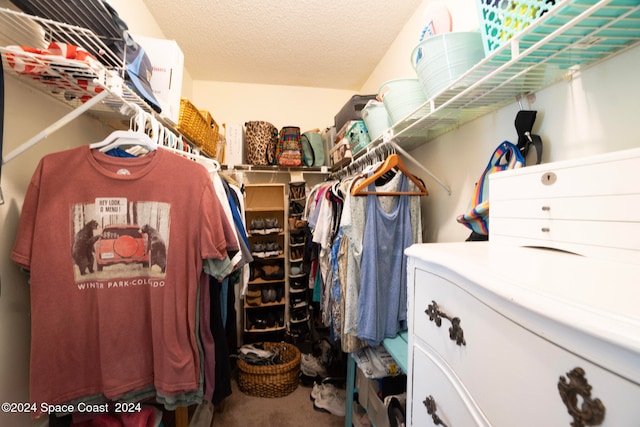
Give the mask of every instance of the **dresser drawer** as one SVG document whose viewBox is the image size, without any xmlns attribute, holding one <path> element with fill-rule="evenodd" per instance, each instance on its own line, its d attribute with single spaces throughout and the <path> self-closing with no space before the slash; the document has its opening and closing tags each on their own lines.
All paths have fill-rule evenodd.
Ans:
<svg viewBox="0 0 640 427">
<path fill-rule="evenodd" d="M 491 221 L 491 238 L 495 243 L 500 235 L 524 238 L 523 245 L 555 247 L 551 243 L 558 243 L 558 249 L 564 249 L 560 243 L 564 243 L 640 251 L 640 222 L 629 223 L 609 221 L 575 221 L 569 220 L 504 218 L 499 221 Z M 568 246 L 566 250 L 572 250 Z"/>
<path fill-rule="evenodd" d="M 427 409 L 428 399 L 434 405 L 432 411 L 444 424 L 451 427 L 460 426 L 486 426 L 490 424 L 447 365 L 437 354 L 428 352 L 417 346 L 413 348 L 414 376 L 417 380 L 412 383 L 413 406 L 410 411 L 413 420 L 409 420 L 409 426 L 430 426 L 435 425 L 434 419 Z"/>
<path fill-rule="evenodd" d="M 602 195 L 611 195 L 638 194 L 637 178 L 640 167 L 640 149 L 635 149 L 627 150 L 586 157 L 581 159 L 549 163 L 501 172 L 490 175 L 490 195 L 491 203 L 495 200 L 540 198 L 571 197 Z"/>
<path fill-rule="evenodd" d="M 592 387 L 592 397 L 601 399 L 606 408 L 605 426 L 634 425 L 640 417 L 640 386 L 618 376 L 588 361 L 588 355 L 579 357 L 529 331 L 501 314 L 496 307 L 491 307 L 466 291 L 470 286 L 462 287 L 437 275 L 417 268 L 414 283 L 414 315 L 409 330 L 416 336 L 415 345 L 438 354 L 454 372 L 470 395 L 493 425 L 500 426 L 530 425 L 568 426 L 571 420 L 558 392 L 558 379 L 578 367 L 584 370 L 586 379 Z M 431 305 L 430 313 L 434 314 L 434 300 L 442 316 L 459 317 L 465 345 L 459 345 L 449 337 L 450 321 L 441 316 L 442 324 L 439 328 L 425 311 Z M 428 382 L 428 377 L 417 377 L 414 372 L 413 383 Z M 414 394 L 414 402 L 422 397 Z M 414 369 L 419 369 L 415 360 Z"/>
<path fill-rule="evenodd" d="M 602 221 L 640 222 L 640 209 L 629 208 L 635 206 L 640 207 L 640 193 L 631 195 L 622 195 L 579 197 L 551 198 L 491 200 L 490 209 L 490 221 L 495 222 L 496 218 L 521 218 Z"/>
</svg>

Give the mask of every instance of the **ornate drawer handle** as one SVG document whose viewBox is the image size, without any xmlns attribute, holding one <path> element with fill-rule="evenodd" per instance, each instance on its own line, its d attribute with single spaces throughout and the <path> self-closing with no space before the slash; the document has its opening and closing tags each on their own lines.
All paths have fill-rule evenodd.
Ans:
<svg viewBox="0 0 640 427">
<path fill-rule="evenodd" d="M 437 409 L 436 407 L 436 403 L 433 397 L 430 394 L 423 402 L 423 403 L 426 408 L 429 415 L 431 415 L 434 424 L 437 425 L 442 425 L 443 427 L 447 427 L 447 426 L 440 418 L 436 413 Z"/>
<path fill-rule="evenodd" d="M 567 373 L 568 382 L 564 376 L 560 376 L 558 383 L 558 389 L 563 402 L 567 408 L 568 412 L 573 417 L 572 427 L 580 427 L 601 425 L 605 416 L 605 407 L 599 399 L 592 399 L 591 394 L 591 387 L 586 379 L 584 369 L 577 367 Z M 578 407 L 579 401 L 583 403 Z"/>
<path fill-rule="evenodd" d="M 451 322 L 451 326 L 449 329 L 449 336 L 451 340 L 456 342 L 457 345 L 466 345 L 466 343 L 463 330 L 460 325 L 461 320 L 457 317 L 451 317 L 439 309 L 438 304 L 434 301 L 431 303 L 425 311 L 431 321 L 434 321 L 437 326 L 440 327 L 442 322 L 442 318 L 446 318 Z"/>
</svg>

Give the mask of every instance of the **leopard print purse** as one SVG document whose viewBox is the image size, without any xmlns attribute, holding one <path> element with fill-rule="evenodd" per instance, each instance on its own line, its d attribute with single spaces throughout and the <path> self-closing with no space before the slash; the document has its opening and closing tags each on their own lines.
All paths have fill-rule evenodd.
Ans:
<svg viewBox="0 0 640 427">
<path fill-rule="evenodd" d="M 276 163 L 276 150 L 278 142 L 278 129 L 271 123 L 264 121 L 249 121 L 245 123 L 245 147 L 247 162 L 252 165 L 271 165 Z"/>
</svg>

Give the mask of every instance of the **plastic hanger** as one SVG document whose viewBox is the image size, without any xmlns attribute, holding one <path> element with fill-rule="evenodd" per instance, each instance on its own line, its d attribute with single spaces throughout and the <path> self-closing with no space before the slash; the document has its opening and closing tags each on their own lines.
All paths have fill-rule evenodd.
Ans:
<svg viewBox="0 0 640 427">
<path fill-rule="evenodd" d="M 428 192 L 423 182 L 408 171 L 404 163 L 399 155 L 394 153 L 389 155 L 381 166 L 371 175 L 365 178 L 354 186 L 352 188 L 351 193 L 353 196 L 366 195 L 388 195 L 392 196 L 397 195 L 428 195 Z M 368 186 L 386 173 L 395 168 L 396 168 L 405 175 L 418 187 L 419 191 L 409 191 L 405 192 L 399 191 L 386 192 L 382 191 L 367 191 Z"/>
<path fill-rule="evenodd" d="M 194 153 L 191 146 L 184 144 L 182 138 L 167 130 L 164 126 L 160 126 L 158 134 L 158 146 L 162 148 L 180 155 L 190 158 L 203 165 L 209 173 L 218 172 L 221 170 L 221 165 L 217 160 Z"/>
<path fill-rule="evenodd" d="M 146 114 L 138 106 L 139 110 L 137 115 L 130 121 L 130 130 L 117 130 L 108 135 L 104 140 L 90 144 L 90 149 L 98 149 L 102 152 L 106 152 L 114 148 L 126 145 L 136 145 L 146 149 L 148 151 L 154 151 L 157 147 L 157 143 L 148 135 L 144 131 L 146 126 L 145 124 L 147 119 Z M 137 120 L 137 127 L 134 131 L 133 122 L 134 118 Z"/>
</svg>

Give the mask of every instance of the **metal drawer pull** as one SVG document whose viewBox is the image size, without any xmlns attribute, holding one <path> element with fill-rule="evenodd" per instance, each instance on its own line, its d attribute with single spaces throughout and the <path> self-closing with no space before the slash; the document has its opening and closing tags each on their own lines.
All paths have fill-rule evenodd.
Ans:
<svg viewBox="0 0 640 427">
<path fill-rule="evenodd" d="M 550 206 L 542 206 L 542 211 L 550 211 Z"/>
<path fill-rule="evenodd" d="M 466 345 L 463 330 L 460 325 L 461 320 L 457 317 L 451 317 L 439 309 L 438 304 L 434 301 L 431 303 L 425 311 L 431 321 L 434 321 L 437 326 L 440 327 L 442 322 L 443 317 L 447 319 L 451 322 L 451 326 L 449 329 L 449 336 L 451 340 L 456 342 L 457 345 Z"/>
<path fill-rule="evenodd" d="M 547 233 L 545 232 L 550 232 L 550 228 L 548 227 L 543 227 L 542 226 L 541 231 Z"/>
<path fill-rule="evenodd" d="M 557 386 L 563 402 L 567 408 L 568 413 L 572 416 L 573 420 L 572 427 L 598 426 L 602 424 L 605 416 L 605 407 L 599 399 L 592 399 L 591 394 L 591 387 L 585 377 L 585 372 L 581 367 L 577 367 L 567 373 L 568 382 L 564 376 L 560 376 Z"/>
<path fill-rule="evenodd" d="M 447 426 L 439 417 L 436 413 L 437 410 L 435 401 L 431 395 L 430 394 L 423 402 L 423 403 L 426 408 L 429 415 L 431 415 L 434 424 L 437 425 L 442 425 L 443 427 L 447 427 Z"/>
</svg>

